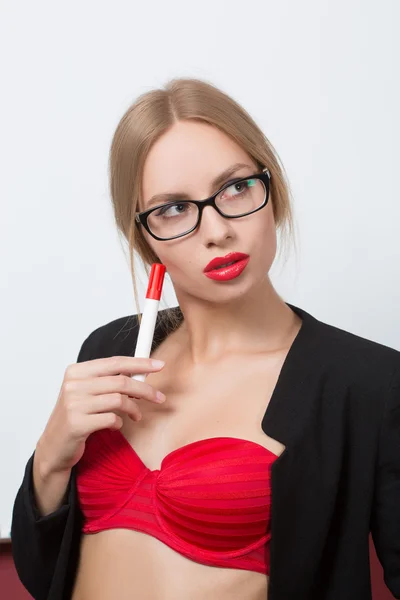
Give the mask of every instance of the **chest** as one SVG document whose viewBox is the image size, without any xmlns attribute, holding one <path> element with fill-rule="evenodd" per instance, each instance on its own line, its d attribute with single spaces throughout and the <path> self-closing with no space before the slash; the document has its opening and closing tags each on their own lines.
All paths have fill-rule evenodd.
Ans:
<svg viewBox="0 0 400 600">
<path fill-rule="evenodd" d="M 167 363 L 162 371 L 149 374 L 146 378 L 146 383 L 163 392 L 167 399 L 163 404 L 157 405 L 140 398 L 136 401 L 142 414 L 142 421 L 134 422 L 122 414 L 124 422 L 121 432 L 149 469 L 158 469 L 163 458 L 171 452 L 195 441 L 216 437 L 225 436 L 248 440 L 260 444 L 278 456 L 282 453 L 285 447 L 281 442 L 268 436 L 261 428 L 261 423 L 275 388 L 287 351 L 244 359 L 227 359 L 218 364 L 205 367 L 188 369 L 177 359 L 161 356 Z"/>
</svg>

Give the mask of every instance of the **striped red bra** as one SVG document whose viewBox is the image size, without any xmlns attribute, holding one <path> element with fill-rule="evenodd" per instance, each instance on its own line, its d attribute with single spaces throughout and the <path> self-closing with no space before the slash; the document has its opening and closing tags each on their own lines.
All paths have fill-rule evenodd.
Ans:
<svg viewBox="0 0 400 600">
<path fill-rule="evenodd" d="M 123 528 L 140 531 L 155 537 L 189 559 L 207 565 L 249 570 L 269 574 L 270 511 L 271 507 L 270 466 L 278 456 L 255 442 L 233 437 L 218 437 L 199 440 L 172 451 L 163 459 L 160 469 L 149 470 L 119 430 L 104 429 L 95 432 L 88 437 L 84 454 L 76 466 L 78 498 L 84 519 L 82 532 L 87 534 L 115 528 Z"/>
</svg>

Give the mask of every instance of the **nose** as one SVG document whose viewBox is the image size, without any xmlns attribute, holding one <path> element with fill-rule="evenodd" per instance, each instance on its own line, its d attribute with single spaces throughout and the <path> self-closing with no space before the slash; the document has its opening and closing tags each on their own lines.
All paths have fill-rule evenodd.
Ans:
<svg viewBox="0 0 400 600">
<path fill-rule="evenodd" d="M 217 212 L 217 210 L 212 206 L 206 206 L 203 210 L 199 227 L 200 233 L 203 237 L 206 244 L 212 242 L 216 243 L 220 240 L 224 239 L 227 236 L 232 235 L 233 219 L 225 218 Z"/>
</svg>

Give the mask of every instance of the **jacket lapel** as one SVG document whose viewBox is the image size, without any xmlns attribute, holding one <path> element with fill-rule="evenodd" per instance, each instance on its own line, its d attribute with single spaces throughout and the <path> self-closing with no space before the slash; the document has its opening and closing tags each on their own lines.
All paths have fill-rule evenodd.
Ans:
<svg viewBox="0 0 400 600">
<path fill-rule="evenodd" d="M 340 447 L 332 448 L 325 436 L 321 415 L 326 377 L 324 371 L 328 366 L 323 358 L 322 330 L 325 325 L 303 310 L 288 304 L 303 320 L 303 324 L 287 356 L 272 397 L 262 421 L 263 432 L 287 446 L 272 466 L 271 475 L 272 497 L 270 559 L 269 600 L 310 599 L 318 565 L 331 521 L 334 507 L 334 491 L 338 483 L 340 460 L 336 460 L 336 454 L 340 455 Z"/>
</svg>

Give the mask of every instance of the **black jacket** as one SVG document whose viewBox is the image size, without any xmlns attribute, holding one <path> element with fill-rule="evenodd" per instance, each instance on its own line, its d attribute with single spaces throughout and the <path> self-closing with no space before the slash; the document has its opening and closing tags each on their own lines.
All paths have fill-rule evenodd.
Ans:
<svg viewBox="0 0 400 600">
<path fill-rule="evenodd" d="M 269 600 L 370 600 L 369 534 L 371 530 L 377 554 L 383 567 L 386 584 L 396 598 L 400 598 L 400 351 L 321 322 L 303 309 L 288 304 L 303 320 L 303 324 L 287 356 L 261 425 L 263 432 L 287 446 L 281 456 L 273 463 L 271 475 L 272 490 L 271 545 Z M 67 503 L 47 517 L 39 517 L 32 494 L 32 455 L 27 464 L 23 481 L 15 499 L 11 533 L 14 560 L 21 581 L 37 600 L 65 600 L 70 598 L 79 557 L 82 517 L 77 496 L 74 468 L 71 476 Z M 78 362 L 115 355 L 134 355 L 138 327 L 137 318 L 133 316 L 115 320 L 93 331 L 84 342 L 79 353 Z M 153 349 L 166 334 L 158 321 Z"/>
</svg>

